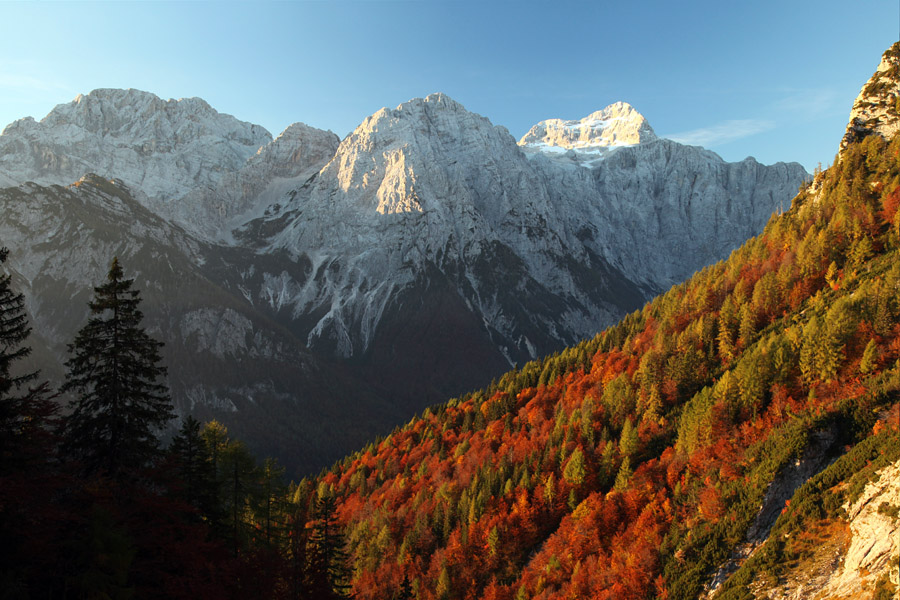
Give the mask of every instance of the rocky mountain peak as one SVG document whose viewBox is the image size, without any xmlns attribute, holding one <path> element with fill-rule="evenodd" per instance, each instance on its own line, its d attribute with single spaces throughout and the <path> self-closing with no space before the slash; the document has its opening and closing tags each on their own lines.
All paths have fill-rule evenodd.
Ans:
<svg viewBox="0 0 900 600">
<path fill-rule="evenodd" d="M 164 100 L 154 94 L 134 89 L 118 89 L 100 88 L 85 95 L 79 94 L 72 102 L 56 106 L 40 123 L 48 128 L 61 127 L 69 125 L 109 138 L 132 138 L 146 133 L 148 129 L 158 136 L 168 136 L 174 134 L 173 146 L 192 141 L 196 137 L 224 132 L 228 139 L 246 145 L 259 145 L 271 140 L 271 134 L 260 126 L 242 122 L 229 115 L 218 113 L 205 101 L 199 98 L 170 99 Z"/>
<path fill-rule="evenodd" d="M 841 144 L 841 149 L 852 142 L 877 133 L 888 140 L 900 130 L 900 40 L 886 50 L 876 71 L 863 87 L 852 108 L 846 134 Z"/>
<path fill-rule="evenodd" d="M 515 142 L 504 127 L 496 127 L 486 118 L 470 111 L 447 95 L 438 93 L 408 101 L 392 109 L 383 108 L 364 120 L 356 129 L 342 141 L 334 158 L 322 173 L 322 181 L 336 181 L 341 193 L 348 194 L 354 205 L 382 214 L 421 213 L 430 206 L 435 207 L 452 198 L 458 201 L 463 194 L 453 194 L 452 182 L 459 182 L 458 189 L 466 189 L 465 181 L 484 176 L 485 171 L 516 161 L 520 155 Z M 429 190 L 425 181 L 439 181 L 439 191 Z M 490 158 L 485 164 L 485 150 Z"/>
<path fill-rule="evenodd" d="M 616 102 L 579 120 L 549 119 L 536 124 L 519 141 L 520 146 L 548 153 L 558 153 L 573 150 L 577 152 L 601 152 L 613 147 L 636 145 L 657 139 L 653 129 L 644 117 L 629 104 L 624 102 Z"/>
<path fill-rule="evenodd" d="M 258 162 L 265 162 L 273 164 L 273 169 L 267 176 L 282 177 L 294 177 L 300 172 L 308 170 L 311 164 L 320 168 L 333 157 L 340 140 L 333 132 L 315 128 L 301 122 L 297 122 L 290 125 L 270 143 L 259 148 L 256 154 L 249 159 L 246 168 Z"/>
<path fill-rule="evenodd" d="M 224 174 L 235 172 L 273 138 L 262 126 L 241 121 L 230 115 L 219 113 L 199 98 L 164 100 L 152 93 L 131 89 L 97 89 L 66 104 L 60 104 L 39 122 L 32 119 L 19 120 L 6 128 L 0 136 L 0 185 L 14 185 L 23 181 L 32 181 L 44 185 L 69 185 L 90 171 L 109 178 L 118 178 L 141 195 L 160 215 L 193 231 L 200 231 L 209 219 L 208 211 L 201 207 L 184 207 L 184 197 L 198 189 L 215 189 Z"/>
<path fill-rule="evenodd" d="M 483 129 L 495 129 L 489 120 L 475 113 L 470 112 L 460 103 L 442 93 L 434 93 L 422 98 L 414 98 L 397 106 L 394 110 L 383 108 L 365 119 L 344 141 L 343 146 L 354 145 L 362 141 L 376 142 L 382 144 L 395 141 L 401 141 L 407 143 L 427 143 L 427 137 L 435 134 L 443 137 L 443 141 L 453 141 L 462 136 L 465 127 L 473 127 Z"/>
</svg>

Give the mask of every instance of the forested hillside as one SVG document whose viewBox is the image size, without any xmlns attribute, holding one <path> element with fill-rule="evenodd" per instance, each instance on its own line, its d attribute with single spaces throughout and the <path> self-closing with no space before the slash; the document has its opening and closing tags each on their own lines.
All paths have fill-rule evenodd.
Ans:
<svg viewBox="0 0 900 600">
<path fill-rule="evenodd" d="M 354 566 L 353 589 L 359 598 L 393 598 L 407 580 L 416 598 L 695 598 L 754 526 L 756 538 L 763 540 L 783 507 L 777 530 L 811 520 L 810 511 L 836 511 L 865 481 L 838 492 L 820 510 L 814 502 L 777 506 L 771 519 L 757 513 L 767 504 L 767 487 L 795 463 L 812 464 L 812 475 L 849 450 L 853 466 L 831 475 L 829 488 L 866 464 L 868 475 L 900 458 L 897 441 L 900 374 L 900 257 L 897 238 L 900 225 L 900 140 L 870 135 L 847 145 L 833 165 L 801 190 L 787 213 L 774 216 L 762 235 L 592 339 L 546 360 L 528 363 L 487 388 L 436 407 L 297 490 L 300 498 L 335 497 Z M 726 597 L 742 597 L 752 579 L 778 581 L 780 569 L 815 546 L 816 538 L 801 535 L 754 560 L 723 588 Z"/>
</svg>

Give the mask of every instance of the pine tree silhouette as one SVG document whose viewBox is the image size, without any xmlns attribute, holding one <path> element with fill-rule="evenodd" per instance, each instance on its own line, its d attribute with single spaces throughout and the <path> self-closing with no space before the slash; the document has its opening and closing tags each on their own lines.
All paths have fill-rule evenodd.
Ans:
<svg viewBox="0 0 900 600">
<path fill-rule="evenodd" d="M 157 431 L 175 416 L 165 386 L 157 382 L 166 372 L 159 364 L 161 343 L 149 337 L 141 326 L 140 296 L 138 291 L 132 289 L 133 279 L 123 279 L 123 272 L 117 258 L 112 263 L 105 284 L 95 288 L 95 297 L 89 304 L 92 316 L 68 348 L 72 356 L 66 363 L 68 374 L 61 391 L 77 394 L 70 404 L 72 411 L 64 424 L 65 450 L 81 460 L 87 473 L 101 472 L 114 477 L 121 477 L 148 464 L 158 453 Z"/>
</svg>

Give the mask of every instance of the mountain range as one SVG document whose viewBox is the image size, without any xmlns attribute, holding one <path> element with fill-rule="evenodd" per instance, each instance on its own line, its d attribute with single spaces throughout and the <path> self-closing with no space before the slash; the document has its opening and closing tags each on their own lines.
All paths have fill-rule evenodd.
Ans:
<svg viewBox="0 0 900 600">
<path fill-rule="evenodd" d="M 591 339 L 505 373 L 490 385 L 436 405 L 292 490 L 297 508 L 329 500 L 346 543 L 354 597 L 366 599 L 501 600 L 590 598 L 600 600 L 889 600 L 900 598 L 900 170 L 900 44 L 893 44 L 857 99 L 836 161 L 801 189 L 786 212 L 772 215 L 762 233 L 748 240 L 724 260 L 699 271 Z M 556 123 L 533 130 L 542 139 L 582 140 L 582 131 L 609 117 L 592 115 L 586 123 Z M 577 151 L 567 161 L 596 160 Z"/>
<path fill-rule="evenodd" d="M 345 138 L 297 122 L 275 138 L 263 128 L 219 113 L 201 99 L 163 100 L 145 91 L 100 89 L 56 107 L 43 120 L 20 119 L 0 133 L 0 242 L 11 249 L 9 264 L 36 326 L 35 361 L 53 381 L 61 381 L 66 346 L 88 314 L 80 310 L 116 255 L 143 293 L 149 331 L 164 341 L 169 384 L 179 412 L 219 419 L 260 452 L 275 455 L 300 472 L 320 467 L 434 402 L 482 385 L 510 368 L 590 337 L 697 270 L 722 259 L 784 208 L 808 174 L 797 164 L 726 163 L 713 152 L 657 137 L 646 119 L 626 103 L 617 103 L 578 121 L 541 121 L 518 142 L 508 132 L 441 93 L 376 111 Z"/>
</svg>

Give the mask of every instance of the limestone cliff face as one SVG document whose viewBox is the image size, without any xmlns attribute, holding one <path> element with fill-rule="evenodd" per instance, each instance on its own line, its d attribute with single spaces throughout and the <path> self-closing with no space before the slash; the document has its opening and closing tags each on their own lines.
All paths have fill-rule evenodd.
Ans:
<svg viewBox="0 0 900 600">
<path fill-rule="evenodd" d="M 213 188 L 198 187 L 190 190 L 180 202 L 185 216 L 182 220 L 205 237 L 228 244 L 236 244 L 231 235 L 233 229 L 260 215 L 271 205 L 279 201 L 292 190 L 301 186 L 332 159 L 341 140 L 334 133 L 312 127 L 300 122 L 291 125 L 272 141 L 262 147 L 235 171 L 224 173 Z"/>
<path fill-rule="evenodd" d="M 823 598 L 864 598 L 872 595 L 876 582 L 885 574 L 896 588 L 900 588 L 900 575 L 897 562 L 900 557 L 900 520 L 897 515 L 900 504 L 900 460 L 879 471 L 877 478 L 868 484 L 857 501 L 844 505 L 850 530 L 850 542 L 840 565 L 826 581 L 821 592 Z"/>
<path fill-rule="evenodd" d="M 846 134 L 841 146 L 843 148 L 850 142 L 875 133 L 888 140 L 900 130 L 900 42 L 896 42 L 883 55 L 881 62 L 873 75 L 863 87 L 852 108 Z"/>
<path fill-rule="evenodd" d="M 712 152 L 656 138 L 644 117 L 622 102 L 576 122 L 544 121 L 517 144 L 505 129 L 438 93 L 374 113 L 341 143 L 333 159 L 308 183 L 293 192 L 245 231 L 269 232 L 262 243 L 269 253 L 284 251 L 311 265 L 315 276 L 303 281 L 286 281 L 274 272 L 257 292 L 260 298 L 279 298 L 275 310 L 289 309 L 295 315 L 319 315 L 307 325 L 307 342 L 347 357 L 367 353 L 383 320 L 405 320 L 396 299 L 439 278 L 467 307 L 508 363 L 521 362 L 599 331 L 654 294 L 719 258 L 762 229 L 772 212 L 787 205 L 806 173 L 798 164 L 764 167 L 751 159 L 728 165 Z M 583 165 L 555 151 L 560 148 L 577 156 L 602 149 L 600 163 Z"/>
<path fill-rule="evenodd" d="M 880 470 L 855 501 L 843 504 L 845 514 L 840 527 L 831 527 L 837 533 L 835 538 L 828 540 L 806 568 L 794 570 L 776 586 L 756 588 L 755 597 L 773 600 L 804 600 L 810 598 L 818 600 L 870 600 L 876 598 L 880 581 L 882 589 L 894 589 L 893 598 L 900 598 L 900 577 L 897 572 L 900 559 L 900 520 L 897 515 L 900 505 L 900 460 Z M 796 536 L 802 532 L 791 532 Z"/>
<path fill-rule="evenodd" d="M 367 352 L 383 319 L 399 321 L 407 317 L 396 299 L 414 289 L 428 288 L 440 279 L 456 294 L 510 362 L 530 358 L 555 341 L 574 340 L 612 320 L 621 310 L 608 295 L 595 294 L 596 288 L 565 265 L 572 261 L 587 270 L 610 267 L 591 257 L 568 226 L 573 206 L 556 204 L 542 175 L 533 168 L 508 132 L 440 93 L 376 112 L 342 142 L 331 162 L 308 184 L 295 191 L 256 228 L 275 232 L 267 241 L 270 253 L 282 250 L 311 263 L 315 278 L 297 284 L 291 297 L 280 296 L 295 314 L 322 314 L 308 332 L 310 346 L 326 345 L 344 357 Z M 618 283 L 629 286 L 621 275 L 610 275 L 606 283 Z M 640 296 L 635 289 L 626 292 L 637 302 Z"/>
</svg>

